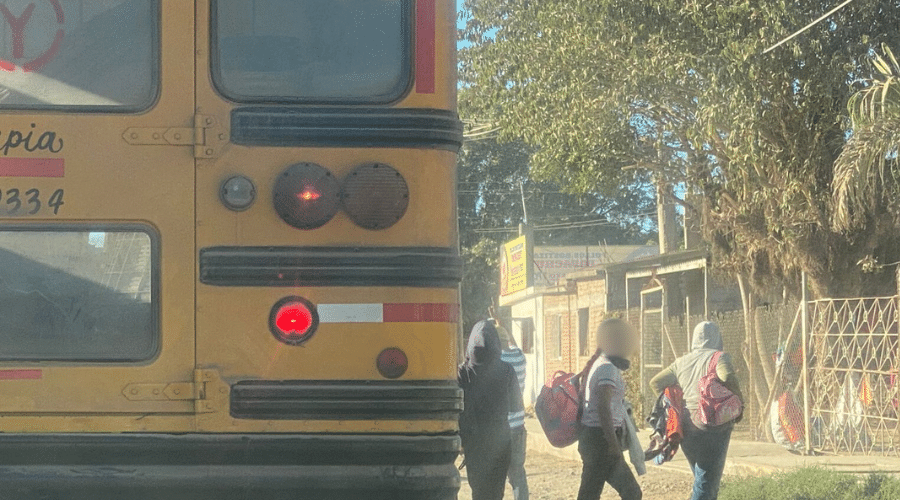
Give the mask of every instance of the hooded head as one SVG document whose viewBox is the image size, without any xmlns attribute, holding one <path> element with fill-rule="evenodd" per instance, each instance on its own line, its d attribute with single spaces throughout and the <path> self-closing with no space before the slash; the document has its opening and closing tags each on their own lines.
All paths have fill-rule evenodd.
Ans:
<svg viewBox="0 0 900 500">
<path fill-rule="evenodd" d="M 466 353 L 466 365 L 472 367 L 500 359 L 501 355 L 501 344 L 497 330 L 492 321 L 485 320 L 479 322 L 474 326 L 469 338 Z"/>
<path fill-rule="evenodd" d="M 709 349 L 723 351 L 723 343 L 719 327 L 713 322 L 706 321 L 697 324 L 693 332 L 692 345 L 692 350 Z"/>
<path fill-rule="evenodd" d="M 508 330 L 505 329 L 502 325 L 496 324 L 496 329 L 497 329 L 502 349 L 510 350 L 518 347 L 515 340 Z"/>
</svg>

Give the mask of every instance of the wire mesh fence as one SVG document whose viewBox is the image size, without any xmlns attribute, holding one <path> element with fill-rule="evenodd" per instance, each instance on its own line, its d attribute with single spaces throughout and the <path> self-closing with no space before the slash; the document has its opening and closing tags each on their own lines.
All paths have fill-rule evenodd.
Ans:
<svg viewBox="0 0 900 500">
<path fill-rule="evenodd" d="M 656 397 L 649 389 L 649 381 L 659 370 L 690 350 L 692 330 L 697 323 L 706 320 L 717 322 L 722 333 L 725 352 L 731 353 L 745 396 L 745 417 L 735 430 L 745 438 L 776 442 L 798 451 L 815 449 L 826 452 L 900 456 L 900 318 L 899 297 L 829 299 L 810 301 L 805 308 L 793 303 L 757 307 L 748 315 L 741 311 L 717 313 L 710 316 L 663 316 L 654 311 L 631 310 L 627 316 L 632 322 L 641 324 L 642 347 L 640 354 L 641 371 L 633 384 L 632 397 L 638 400 L 643 415 L 651 409 Z M 805 334 L 802 314 L 807 313 Z M 808 342 L 804 353 L 803 338 Z"/>
<path fill-rule="evenodd" d="M 745 395 L 745 417 L 737 426 L 736 431 L 746 437 L 769 441 L 770 408 L 785 389 L 790 374 L 795 379 L 795 373 L 780 374 L 776 367 L 776 363 L 789 337 L 797 316 L 797 304 L 781 304 L 755 308 L 749 320 L 742 311 L 719 312 L 709 315 L 669 315 L 664 318 L 655 310 L 650 311 L 632 310 L 626 316 L 641 329 L 640 369 L 632 396 L 635 406 L 641 408 L 644 415 L 652 409 L 657 397 L 649 388 L 649 382 L 659 371 L 690 351 L 694 326 L 703 321 L 713 321 L 719 326 L 723 339 L 724 351 L 730 354 Z M 748 329 L 754 334 L 748 336 Z"/>
</svg>

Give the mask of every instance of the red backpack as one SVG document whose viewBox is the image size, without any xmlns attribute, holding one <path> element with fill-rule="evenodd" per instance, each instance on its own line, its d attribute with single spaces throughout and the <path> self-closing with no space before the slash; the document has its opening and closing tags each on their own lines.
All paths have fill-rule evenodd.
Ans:
<svg viewBox="0 0 900 500">
<path fill-rule="evenodd" d="M 555 447 L 562 448 L 573 444 L 577 441 L 581 425 L 581 411 L 580 382 L 581 374 L 576 374 L 557 371 L 545 385 L 535 403 L 535 413 L 549 442 Z"/>
<path fill-rule="evenodd" d="M 698 421 L 705 426 L 719 426 L 737 419 L 743 413 L 743 404 L 737 395 L 723 385 L 716 373 L 716 367 L 723 352 L 719 351 L 712 356 L 706 373 L 701 379 L 699 383 L 700 398 L 696 421 Z"/>
</svg>

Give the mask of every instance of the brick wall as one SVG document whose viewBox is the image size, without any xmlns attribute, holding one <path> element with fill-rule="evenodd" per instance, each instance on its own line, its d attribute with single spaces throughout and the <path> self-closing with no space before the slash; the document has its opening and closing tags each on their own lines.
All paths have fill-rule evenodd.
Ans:
<svg viewBox="0 0 900 500">
<path fill-rule="evenodd" d="M 608 317 L 606 308 L 607 298 L 606 296 L 607 288 L 605 279 L 599 277 L 595 279 L 580 281 L 577 284 L 577 302 L 579 308 L 587 308 L 589 311 L 589 315 L 587 335 L 587 345 L 578 345 L 576 353 L 579 357 L 590 357 L 597 347 L 596 333 L 601 322 Z M 583 363 L 579 360 L 578 365 L 583 367 Z"/>
<path fill-rule="evenodd" d="M 574 296 L 569 294 L 546 296 L 544 300 L 544 345 L 545 375 L 549 378 L 558 370 L 569 372 L 574 371 L 575 361 L 573 349 L 577 348 L 577 311 L 574 307 Z M 557 328 L 555 323 L 558 321 L 559 327 L 559 334 L 561 342 L 559 356 L 556 356 L 555 349 Z"/>
<path fill-rule="evenodd" d="M 543 328 L 545 376 L 549 378 L 557 371 L 576 372 L 582 369 L 587 358 L 582 355 L 583 350 L 591 355 L 596 348 L 596 332 L 599 325 L 607 316 L 606 305 L 606 282 L 601 276 L 594 279 L 578 281 L 568 294 L 550 295 L 544 297 L 544 323 Z M 582 346 L 579 337 L 579 309 L 588 309 L 588 346 Z M 555 345 L 557 341 L 557 320 L 559 327 L 558 332 L 561 342 L 559 355 L 557 356 Z"/>
</svg>

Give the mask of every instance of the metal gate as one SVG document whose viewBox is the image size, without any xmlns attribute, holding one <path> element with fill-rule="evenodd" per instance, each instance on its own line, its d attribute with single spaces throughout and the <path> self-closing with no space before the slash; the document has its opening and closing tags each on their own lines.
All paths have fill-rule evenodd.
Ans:
<svg viewBox="0 0 900 500">
<path fill-rule="evenodd" d="M 654 277 L 641 292 L 640 313 L 640 354 L 641 358 L 640 369 L 643 417 L 650 412 L 655 402 L 656 395 L 649 388 L 649 380 L 664 367 L 663 352 L 663 340 L 665 336 L 666 300 L 664 285 Z"/>
</svg>

